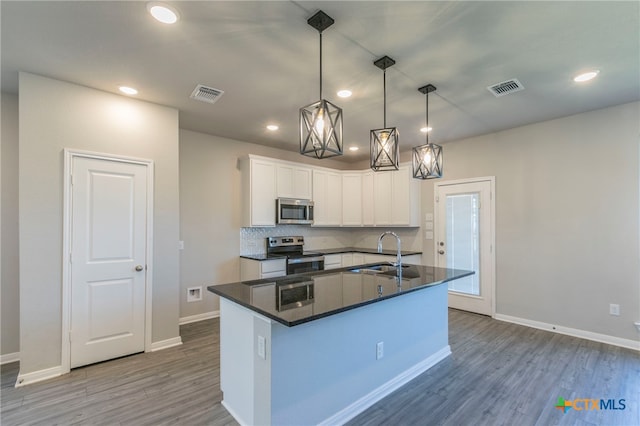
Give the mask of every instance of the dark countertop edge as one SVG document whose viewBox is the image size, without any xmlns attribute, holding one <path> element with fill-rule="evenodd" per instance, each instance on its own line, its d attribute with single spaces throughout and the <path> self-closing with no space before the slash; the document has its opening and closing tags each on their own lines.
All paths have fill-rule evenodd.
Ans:
<svg viewBox="0 0 640 426">
<path fill-rule="evenodd" d="M 378 253 L 377 249 L 366 248 L 352 247 L 346 247 L 344 248 L 324 249 L 314 250 L 310 250 L 312 251 L 322 253 L 326 255 L 329 254 L 355 253 L 376 254 L 391 255 L 395 256 L 398 252 L 395 250 L 389 250 L 385 249 L 380 253 Z M 401 250 L 401 255 L 405 256 L 409 255 L 422 254 L 422 251 L 408 250 Z"/>
<path fill-rule="evenodd" d="M 364 306 L 397 297 L 417 291 L 443 284 L 454 279 L 444 279 L 413 288 L 407 290 L 399 294 L 395 293 L 378 298 L 351 305 L 298 320 L 289 322 L 235 298 L 229 296 L 217 290 L 215 285 L 207 286 L 207 290 L 219 296 L 234 302 L 250 310 L 286 326 L 291 327 L 334 315 Z M 296 276 L 321 275 L 328 273 L 344 272 L 354 267 L 349 267 L 339 268 L 328 270 L 298 274 Z M 267 279 L 262 279 L 246 281 L 241 283 L 252 285 L 267 284 L 274 282 L 272 277 Z M 469 272 L 454 278 L 457 279 L 472 275 L 476 272 L 471 271 L 466 271 Z M 362 266 L 371 265 L 375 265 L 378 263 L 370 263 Z M 423 265 L 414 265 L 418 267 Z"/>
<path fill-rule="evenodd" d="M 383 250 L 382 253 L 378 253 L 376 249 L 349 247 L 343 248 L 325 249 L 311 250 L 309 252 L 320 253 L 324 255 L 336 254 L 353 253 L 376 254 L 391 255 L 395 256 L 397 252 L 393 250 Z M 286 256 L 274 256 L 267 258 L 266 254 L 257 254 L 253 255 L 240 255 L 240 257 L 252 260 L 261 261 L 272 260 L 280 258 L 286 258 Z M 405 250 L 401 250 L 401 256 L 416 255 L 421 255 L 422 251 Z"/>
</svg>

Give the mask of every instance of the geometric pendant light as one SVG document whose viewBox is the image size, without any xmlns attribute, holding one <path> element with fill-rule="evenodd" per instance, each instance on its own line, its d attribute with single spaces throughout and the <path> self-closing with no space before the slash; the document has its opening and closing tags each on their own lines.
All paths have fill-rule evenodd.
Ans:
<svg viewBox="0 0 640 426">
<path fill-rule="evenodd" d="M 334 23 L 333 19 L 320 10 L 306 22 L 318 31 L 320 36 L 320 100 L 300 108 L 299 115 L 300 141 L 300 154 L 322 159 L 343 154 L 342 131 L 342 109 L 322 98 L 322 31 L 329 27 Z"/>
<path fill-rule="evenodd" d="M 414 147 L 413 148 L 412 162 L 413 168 L 413 178 L 424 179 L 442 178 L 443 166 L 442 146 L 429 143 L 429 133 L 427 130 L 426 135 L 426 144 Z M 428 113 L 428 94 L 436 90 L 436 87 L 430 84 L 425 85 L 417 90 L 426 95 L 426 125 L 428 130 L 429 126 Z"/>
<path fill-rule="evenodd" d="M 398 131 L 396 127 L 387 128 L 386 123 L 386 69 L 395 64 L 394 60 L 388 56 L 384 56 L 373 63 L 383 70 L 384 109 L 384 115 L 383 128 L 370 131 L 370 167 L 375 171 L 394 170 L 398 170 L 399 166 L 399 150 Z"/>
</svg>

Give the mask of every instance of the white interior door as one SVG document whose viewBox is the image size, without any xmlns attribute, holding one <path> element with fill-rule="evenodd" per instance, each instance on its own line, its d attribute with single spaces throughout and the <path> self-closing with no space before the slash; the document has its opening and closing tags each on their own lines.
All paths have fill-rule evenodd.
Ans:
<svg viewBox="0 0 640 426">
<path fill-rule="evenodd" d="M 146 272 L 147 165 L 77 156 L 72 159 L 71 218 L 71 277 L 70 362 L 71 368 L 143 351 L 145 347 L 145 306 Z"/>
<path fill-rule="evenodd" d="M 487 315 L 494 315 L 494 303 L 495 283 L 493 245 L 494 213 L 492 192 L 493 178 L 484 180 L 447 182 L 435 184 L 436 208 L 436 264 L 441 267 L 476 271 L 474 275 L 449 282 L 449 306 L 455 308 Z"/>
</svg>

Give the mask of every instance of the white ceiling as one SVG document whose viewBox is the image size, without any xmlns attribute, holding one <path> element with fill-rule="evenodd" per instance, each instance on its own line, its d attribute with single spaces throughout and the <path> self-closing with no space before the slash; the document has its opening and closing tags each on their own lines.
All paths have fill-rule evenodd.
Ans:
<svg viewBox="0 0 640 426">
<path fill-rule="evenodd" d="M 1 83 L 3 92 L 18 93 L 18 71 L 26 71 L 115 93 L 121 84 L 138 87 L 137 98 L 180 109 L 180 128 L 298 151 L 298 108 L 319 99 L 318 32 L 305 21 L 320 8 L 336 20 L 323 34 L 324 96 L 343 109 L 345 147 L 356 145 L 361 149 L 355 154 L 345 150 L 344 161 L 357 161 L 368 156 L 369 130 L 382 127 L 383 115 L 382 71 L 372 63 L 385 54 L 397 61 L 387 72 L 387 125 L 399 127 L 401 151 L 424 142 L 425 96 L 416 90 L 429 82 L 438 88 L 429 98 L 430 141 L 440 143 L 633 101 L 640 100 L 640 3 L 603 1 L 529 2 L 339 1 L 259 1 L 168 1 L 180 12 L 181 20 L 172 27 L 152 20 L 143 1 L 104 2 L 100 1 L 1 1 Z M 198 83 L 226 91 L 216 104 L 206 104 L 188 98 Z M 486 87 L 516 77 L 526 89 L 497 99 Z M 580 86 L 571 79 L 579 72 L 595 68 L 601 71 L 597 79 Z M 334 94 L 344 87 L 354 92 L 350 99 L 340 99 Z M 273 134 L 265 129 L 266 123 L 278 123 L 281 129 Z"/>
</svg>

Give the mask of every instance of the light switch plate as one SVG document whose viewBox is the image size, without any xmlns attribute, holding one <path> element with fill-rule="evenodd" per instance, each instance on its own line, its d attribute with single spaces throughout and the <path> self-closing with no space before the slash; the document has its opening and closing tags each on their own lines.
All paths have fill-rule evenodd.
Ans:
<svg viewBox="0 0 640 426">
<path fill-rule="evenodd" d="M 433 223 L 432 221 L 428 221 L 426 222 L 425 223 L 425 229 L 427 230 L 431 230 L 435 229 L 433 227 Z"/>
<path fill-rule="evenodd" d="M 425 239 L 429 240 L 433 240 L 434 239 L 434 235 L 433 231 L 425 231 Z"/>
<path fill-rule="evenodd" d="M 425 213 L 425 221 L 433 221 L 433 213 Z"/>
</svg>

